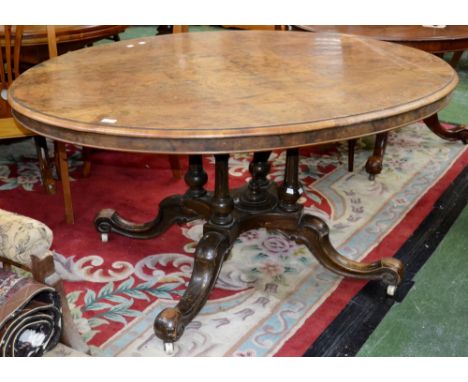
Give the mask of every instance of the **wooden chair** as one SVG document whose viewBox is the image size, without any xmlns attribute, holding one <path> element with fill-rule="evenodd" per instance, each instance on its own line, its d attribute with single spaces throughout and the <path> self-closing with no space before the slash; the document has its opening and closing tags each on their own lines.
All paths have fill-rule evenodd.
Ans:
<svg viewBox="0 0 468 382">
<path fill-rule="evenodd" d="M 0 50 L 0 75 L 2 87 L 2 95 L 0 99 L 0 139 L 8 139 L 29 137 L 30 136 L 34 137 L 39 163 L 42 183 L 47 193 L 51 194 L 55 193 L 56 188 L 51 169 L 52 165 L 48 151 L 47 143 L 45 138 L 37 135 L 21 126 L 11 117 L 10 108 L 6 99 L 7 89 L 13 81 L 20 73 L 20 57 L 21 45 L 24 28 L 23 26 L 16 26 L 14 32 L 14 42 L 12 36 L 12 26 L 4 26 L 4 48 L 4 53 Z M 57 169 L 57 174 L 61 181 L 63 190 L 66 223 L 72 224 L 74 220 L 67 161 L 64 143 L 56 142 L 55 146 Z M 49 54 L 51 58 L 57 55 L 57 46 L 54 26 L 47 26 Z"/>
<path fill-rule="evenodd" d="M 10 108 L 7 99 L 7 89 L 13 81 L 19 74 L 19 64 L 21 42 L 23 33 L 23 26 L 16 27 L 15 36 L 15 40 L 12 45 L 12 26 L 4 26 L 4 41 L 0 41 L 0 46 L 4 45 L 0 51 L 0 83 L 1 87 L 0 106 L 0 140 L 9 139 L 7 140 L 28 137 L 34 137 L 39 163 L 42 183 L 46 192 L 50 194 L 55 193 L 55 182 L 52 176 L 47 144 L 45 138 L 37 135 L 17 124 L 10 114 Z"/>
<path fill-rule="evenodd" d="M 61 278 L 55 270 L 53 255 L 49 249 L 52 242 L 52 232 L 46 225 L 36 220 L 0 209 L 0 228 L 2 236 L 0 243 L 0 261 L 3 265 L 3 269 L 8 269 L 12 266 L 31 272 L 34 279 L 39 282 L 50 286 L 57 290 L 61 300 L 63 323 L 62 336 L 61 340 L 64 344 L 77 350 L 85 353 L 89 351 L 88 347 L 79 333 L 73 321 Z"/>
</svg>

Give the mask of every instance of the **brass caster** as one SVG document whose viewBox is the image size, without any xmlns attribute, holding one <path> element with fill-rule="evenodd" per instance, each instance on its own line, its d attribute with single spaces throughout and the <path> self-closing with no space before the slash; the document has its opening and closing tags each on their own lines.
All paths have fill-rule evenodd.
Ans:
<svg viewBox="0 0 468 382">
<path fill-rule="evenodd" d="M 101 241 L 105 243 L 107 243 L 109 239 L 109 234 L 107 233 L 101 233 Z"/>
<path fill-rule="evenodd" d="M 172 342 L 164 342 L 164 350 L 167 355 L 172 355 L 174 352 L 174 343 Z"/>
<path fill-rule="evenodd" d="M 392 298 L 395 294 L 397 287 L 396 285 L 388 285 L 386 291 L 386 292 L 388 296 L 392 296 Z"/>
</svg>

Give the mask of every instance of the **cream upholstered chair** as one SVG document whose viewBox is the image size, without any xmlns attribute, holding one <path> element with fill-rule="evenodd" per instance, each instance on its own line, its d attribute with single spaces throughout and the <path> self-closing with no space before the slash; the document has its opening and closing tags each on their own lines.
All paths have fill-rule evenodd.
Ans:
<svg viewBox="0 0 468 382">
<path fill-rule="evenodd" d="M 37 281 L 55 288 L 60 296 L 62 307 L 63 324 L 62 337 L 62 342 L 66 345 L 83 352 L 88 352 L 88 348 L 75 327 L 67 301 L 62 281 L 59 275 L 56 273 L 52 253 L 49 249 L 52 243 L 53 237 L 52 231 L 44 224 L 34 219 L 0 209 L 0 261 L 5 269 L 11 268 L 11 266 L 17 267 L 32 273 L 33 278 Z"/>
</svg>

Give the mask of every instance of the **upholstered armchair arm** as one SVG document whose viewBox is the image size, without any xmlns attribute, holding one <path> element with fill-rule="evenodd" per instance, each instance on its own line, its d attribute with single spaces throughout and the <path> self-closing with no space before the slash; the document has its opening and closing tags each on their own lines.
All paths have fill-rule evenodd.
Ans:
<svg viewBox="0 0 468 382">
<path fill-rule="evenodd" d="M 50 248 L 53 238 L 52 232 L 45 224 L 33 219 L 0 209 L 0 256 L 11 260 L 28 267 L 31 267 L 31 255 L 45 253 Z"/>
</svg>

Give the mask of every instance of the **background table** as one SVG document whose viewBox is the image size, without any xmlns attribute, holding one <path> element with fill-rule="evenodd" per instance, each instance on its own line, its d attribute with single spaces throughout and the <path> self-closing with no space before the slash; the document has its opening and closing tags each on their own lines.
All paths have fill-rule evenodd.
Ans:
<svg viewBox="0 0 468 382">
<path fill-rule="evenodd" d="M 107 38 L 113 39 L 115 41 L 119 40 L 118 34 L 124 32 L 127 26 L 121 25 L 55 25 L 58 54 L 62 54 L 68 51 L 80 49 L 97 41 Z M 24 30 L 22 42 L 21 57 L 21 62 L 26 66 L 33 66 L 49 58 L 46 25 L 27 25 Z M 3 26 L 0 26 L 0 41 L 3 41 Z"/>
<path fill-rule="evenodd" d="M 371 25 L 363 26 L 358 25 L 348 26 L 302 25 L 295 25 L 293 29 L 312 32 L 343 33 L 359 35 L 383 41 L 393 42 L 423 50 L 441 57 L 447 52 L 454 52 L 450 62 L 452 66 L 456 67 L 464 51 L 468 49 L 468 25 L 450 25 L 443 27 L 436 27 L 416 25 L 391 25 L 387 26 L 383 25 L 375 26 Z M 468 129 L 460 127 L 450 130 L 444 128 L 439 121 L 438 115 L 435 114 L 424 119 L 425 124 L 437 135 L 441 138 L 453 141 L 461 140 L 464 144 L 468 144 Z M 383 160 L 388 134 L 383 133 L 376 136 L 373 155 L 368 160 L 365 167 L 371 179 L 381 172 L 383 164 Z M 353 171 L 353 164 L 355 140 L 350 140 L 349 145 L 349 170 Z M 369 49 L 369 56 L 373 56 L 373 51 Z"/>
<path fill-rule="evenodd" d="M 306 245 L 323 266 L 343 276 L 383 280 L 388 286 L 387 292 L 392 295 L 402 278 L 403 265 L 397 259 L 387 258 L 368 264 L 352 261 L 339 254 L 330 243 L 327 224 L 319 218 L 302 213 L 302 207 L 297 201 L 302 191 L 298 176 L 298 147 L 353 138 L 388 131 L 434 114 L 446 104 L 458 81 L 457 75 L 450 66 L 438 58 L 418 50 L 350 35 L 255 31 L 226 31 L 220 32 L 181 34 L 131 40 L 70 53 L 33 68 L 18 78 L 8 93 L 15 118 L 29 129 L 56 139 L 90 146 L 128 151 L 190 154 L 188 171 L 185 178 L 189 190 L 183 195 L 170 196 L 161 202 L 158 217 L 142 225 L 127 221 L 111 208 L 101 211 L 94 222 L 105 240 L 111 231 L 134 238 L 148 239 L 159 236 L 173 224 L 203 218 L 207 220 L 203 237 L 197 246 L 192 276 L 185 293 L 175 308 L 164 309 L 156 318 L 155 331 L 169 349 L 204 305 L 237 236 L 247 230 L 259 227 L 281 231 L 290 238 Z M 255 151 L 250 168 L 252 178 L 248 185 L 239 190 L 229 190 L 228 167 L 229 152 Z M 267 179 L 270 151 L 279 148 L 288 150 L 283 183 L 277 186 Z M 214 192 L 206 191 L 207 176 L 202 166 L 201 154 L 215 154 L 216 170 Z M 369 48 L 375 54 L 369 59 Z"/>
</svg>

